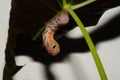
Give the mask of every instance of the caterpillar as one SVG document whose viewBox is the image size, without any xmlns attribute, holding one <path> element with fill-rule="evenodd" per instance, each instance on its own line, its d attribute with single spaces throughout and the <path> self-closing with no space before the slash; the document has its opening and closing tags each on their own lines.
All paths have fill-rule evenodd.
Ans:
<svg viewBox="0 0 120 80">
<path fill-rule="evenodd" d="M 50 20 L 50 21 L 45 24 L 45 29 L 42 34 L 43 43 L 45 47 L 49 54 L 51 54 L 53 56 L 57 55 L 60 51 L 60 46 L 58 42 L 54 39 L 54 35 L 57 30 L 62 26 L 66 25 L 69 21 L 69 16 L 67 11 L 66 10 L 62 10 L 64 11 L 61 11 L 59 15 L 57 15 Z"/>
</svg>

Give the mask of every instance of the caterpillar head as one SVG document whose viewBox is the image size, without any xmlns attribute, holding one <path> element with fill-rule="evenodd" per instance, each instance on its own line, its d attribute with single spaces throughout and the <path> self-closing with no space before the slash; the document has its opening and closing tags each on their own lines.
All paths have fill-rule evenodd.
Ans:
<svg viewBox="0 0 120 80">
<path fill-rule="evenodd" d="M 49 54 L 51 54 L 53 56 L 57 55 L 60 51 L 60 47 L 58 43 L 54 40 L 52 36 L 49 35 L 43 38 L 43 43 L 45 47 Z"/>
</svg>

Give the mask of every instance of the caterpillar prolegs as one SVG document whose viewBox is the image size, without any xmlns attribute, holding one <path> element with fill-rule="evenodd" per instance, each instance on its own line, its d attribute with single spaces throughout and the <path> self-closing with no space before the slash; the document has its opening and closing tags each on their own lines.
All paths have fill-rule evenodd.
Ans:
<svg viewBox="0 0 120 80">
<path fill-rule="evenodd" d="M 57 55 L 60 51 L 60 47 L 58 42 L 54 39 L 54 35 L 55 33 L 59 28 L 60 27 L 66 25 L 69 21 L 69 16 L 67 11 L 66 10 L 62 10 L 64 11 L 61 11 L 59 15 L 57 15 L 50 20 L 50 21 L 46 23 L 44 32 L 42 34 L 43 39 L 43 43 L 45 47 L 48 52 L 49 53 L 53 56 Z"/>
</svg>

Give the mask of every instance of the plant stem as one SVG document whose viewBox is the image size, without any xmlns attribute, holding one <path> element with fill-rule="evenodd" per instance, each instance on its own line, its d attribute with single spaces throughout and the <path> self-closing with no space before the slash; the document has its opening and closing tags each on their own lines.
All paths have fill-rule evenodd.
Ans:
<svg viewBox="0 0 120 80">
<path fill-rule="evenodd" d="M 100 73 L 101 80 L 107 80 L 107 77 L 102 64 L 97 52 L 92 40 L 91 39 L 87 31 L 79 18 L 72 9 L 70 5 L 67 5 L 65 8 L 70 14 L 73 18 L 80 28 L 80 30 L 81 30 L 88 45 L 93 57 L 95 62 L 98 69 L 99 75 Z"/>
<path fill-rule="evenodd" d="M 34 41 L 41 35 L 39 34 L 43 34 L 42 33 L 45 28 L 45 26 L 44 26 L 40 29 L 39 30 L 36 34 L 32 39 Z"/>
<path fill-rule="evenodd" d="M 97 1 L 95 0 L 87 0 L 87 1 L 80 3 L 76 5 L 71 6 L 71 9 L 74 10 L 82 7 L 91 3 Z"/>
<path fill-rule="evenodd" d="M 67 5 L 67 1 L 65 0 L 61 0 L 63 1 L 62 5 L 63 3 L 63 6 Z"/>
</svg>

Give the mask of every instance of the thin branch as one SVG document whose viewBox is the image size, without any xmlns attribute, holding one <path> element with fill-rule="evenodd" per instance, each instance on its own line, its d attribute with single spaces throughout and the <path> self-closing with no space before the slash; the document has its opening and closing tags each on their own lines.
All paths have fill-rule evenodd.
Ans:
<svg viewBox="0 0 120 80">
<path fill-rule="evenodd" d="M 87 1 L 80 3 L 76 5 L 71 6 L 72 10 L 74 10 L 82 7 L 87 5 L 96 1 L 97 0 L 87 0 Z M 65 0 L 63 0 L 63 1 L 64 1 Z"/>
</svg>

